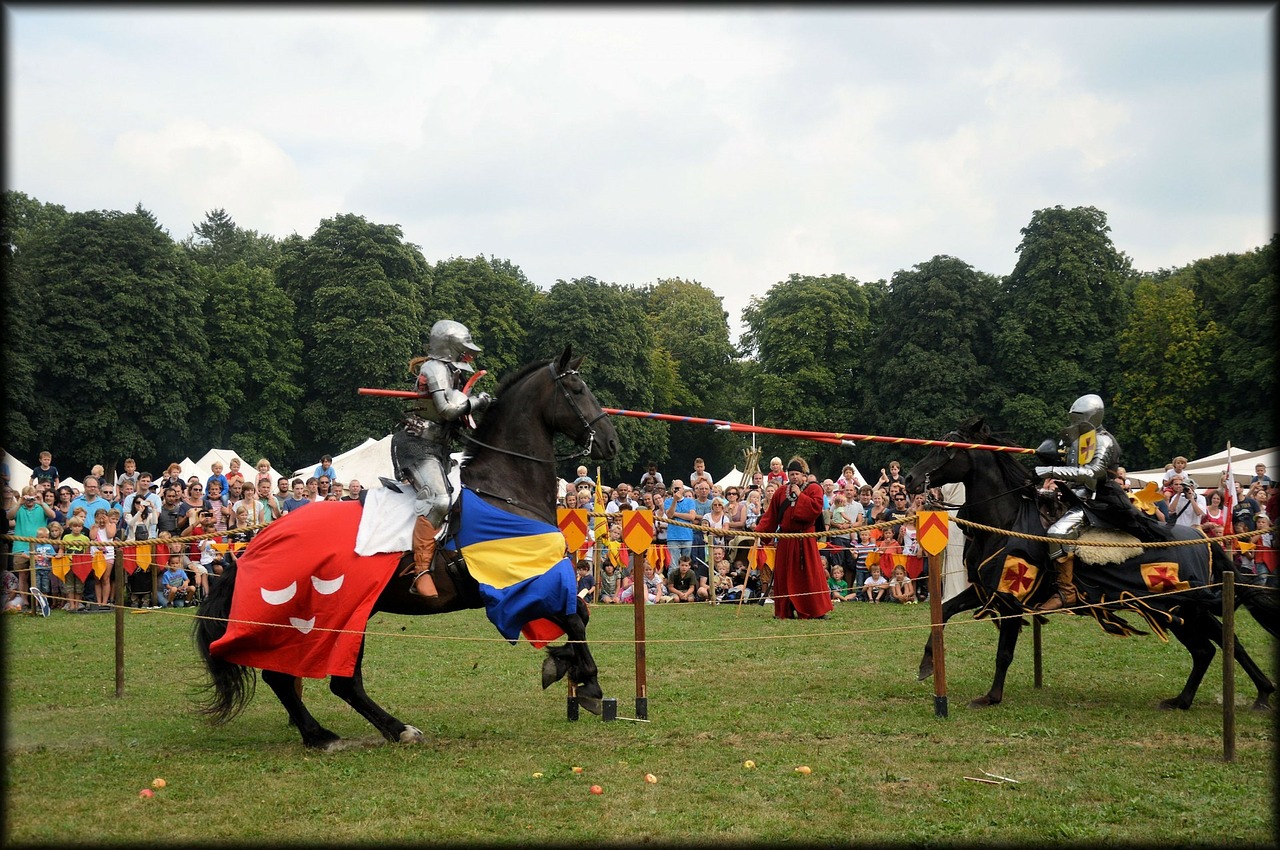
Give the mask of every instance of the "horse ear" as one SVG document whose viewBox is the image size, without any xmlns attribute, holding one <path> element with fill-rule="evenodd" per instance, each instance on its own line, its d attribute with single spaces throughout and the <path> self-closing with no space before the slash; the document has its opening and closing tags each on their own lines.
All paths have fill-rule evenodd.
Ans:
<svg viewBox="0 0 1280 850">
<path fill-rule="evenodd" d="M 585 358 L 585 355 L 580 355 L 575 358 L 569 363 L 569 370 L 577 371 Z"/>
<path fill-rule="evenodd" d="M 572 345 L 567 343 L 564 350 L 557 360 L 557 371 L 561 372 L 565 371 L 572 356 Z"/>
</svg>

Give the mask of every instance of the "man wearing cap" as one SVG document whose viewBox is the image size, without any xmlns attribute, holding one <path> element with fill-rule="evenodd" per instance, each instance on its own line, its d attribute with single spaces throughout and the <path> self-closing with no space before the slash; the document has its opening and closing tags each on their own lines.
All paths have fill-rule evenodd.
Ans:
<svg viewBox="0 0 1280 850">
<path fill-rule="evenodd" d="M 825 573 L 815 537 L 778 538 L 773 578 L 774 617 L 781 619 L 809 619 L 826 617 L 833 607 Z M 787 485 L 777 488 L 757 525 L 757 532 L 813 533 L 816 519 L 822 513 L 824 495 L 821 485 L 808 481 L 808 464 L 798 456 L 792 458 L 786 467 Z"/>
</svg>

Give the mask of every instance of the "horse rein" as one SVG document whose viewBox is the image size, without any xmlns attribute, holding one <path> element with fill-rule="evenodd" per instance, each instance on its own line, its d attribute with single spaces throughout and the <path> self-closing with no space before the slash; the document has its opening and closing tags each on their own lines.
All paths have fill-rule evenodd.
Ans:
<svg viewBox="0 0 1280 850">
<path fill-rule="evenodd" d="M 583 426 L 585 433 L 577 439 L 582 447 L 575 453 L 563 456 L 554 456 L 550 459 L 537 457 L 492 445 L 479 440 L 468 434 L 463 434 L 462 438 L 467 442 L 502 454 L 540 463 L 557 463 L 562 461 L 575 459 L 589 455 L 594 446 L 596 435 L 594 424 L 609 415 L 602 410 L 595 418 L 588 419 L 574 399 L 571 392 L 564 386 L 563 379 L 569 376 L 579 376 L 578 370 L 567 370 L 557 373 L 554 368 L 555 362 L 548 363 L 555 384 L 560 390 Z"/>
</svg>

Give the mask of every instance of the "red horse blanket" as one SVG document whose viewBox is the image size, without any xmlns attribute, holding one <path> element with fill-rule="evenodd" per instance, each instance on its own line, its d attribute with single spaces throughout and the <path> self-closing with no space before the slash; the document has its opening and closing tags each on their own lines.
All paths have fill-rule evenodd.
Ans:
<svg viewBox="0 0 1280 850">
<path fill-rule="evenodd" d="M 310 678 L 352 676 L 371 609 L 403 556 L 397 552 L 366 556 L 355 555 L 354 547 L 361 516 L 360 502 L 319 502 L 289 513 L 259 532 L 238 562 L 235 592 L 226 634 L 209 646 L 211 655 L 236 664 Z"/>
</svg>

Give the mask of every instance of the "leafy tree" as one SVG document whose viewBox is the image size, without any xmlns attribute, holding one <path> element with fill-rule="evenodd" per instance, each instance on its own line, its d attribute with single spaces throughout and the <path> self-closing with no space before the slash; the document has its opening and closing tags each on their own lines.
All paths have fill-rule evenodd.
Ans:
<svg viewBox="0 0 1280 850">
<path fill-rule="evenodd" d="M 198 417 L 200 431 L 198 438 L 215 447 L 229 446 L 252 464 L 260 456 L 282 460 L 293 452 L 294 413 L 301 398 L 301 343 L 293 332 L 294 306 L 276 283 L 271 270 L 238 261 L 226 267 L 202 267 L 197 271 L 204 288 L 203 321 L 210 347 L 209 359 L 201 374 L 205 401 Z"/>
<path fill-rule="evenodd" d="M 1001 421 L 1013 431 L 1012 438 L 1030 446 L 1061 429 L 1070 403 L 1081 394 L 1094 392 L 1109 400 L 1118 378 L 1117 335 L 1126 318 L 1125 284 L 1131 272 L 1130 260 L 1112 245 L 1105 213 L 1092 207 L 1056 208 L 1038 210 L 1023 230 L 1016 267 L 1005 281 L 995 333 L 996 383 L 1002 390 Z"/>
<path fill-rule="evenodd" d="M 651 329 L 651 346 L 655 379 L 671 369 L 674 382 L 665 393 L 672 399 L 670 407 L 663 411 L 706 418 L 725 418 L 739 386 L 740 369 L 736 361 L 736 352 L 729 338 L 728 315 L 722 308 L 722 298 L 700 283 L 672 277 L 640 290 Z M 679 437 L 665 463 L 669 469 L 668 478 L 692 470 L 694 457 L 703 457 L 712 473 L 720 476 L 739 460 L 743 441 L 736 435 L 716 431 L 706 426 L 674 424 L 674 431 Z"/>
<path fill-rule="evenodd" d="M 31 420 L 39 393 L 38 376 L 41 362 L 54 355 L 54 351 L 39 331 L 39 322 L 45 308 L 37 280 L 33 280 L 31 258 L 40 256 L 38 245 L 47 243 L 50 232 L 65 223 L 67 212 L 62 206 L 42 203 L 20 192 L 10 190 L 4 193 L 0 219 L 0 269 L 3 281 L 3 308 L 7 317 L 3 365 L 4 381 L 3 412 L 0 422 L 10 450 L 22 452 L 39 451 L 38 440 L 41 424 Z"/>
<path fill-rule="evenodd" d="M 673 399 L 658 396 L 662 384 L 653 382 L 654 365 L 652 346 L 640 296 L 635 290 L 585 277 L 568 281 L 558 280 L 537 304 L 537 309 L 530 315 L 527 360 L 552 358 L 571 343 L 575 353 L 586 355 L 582 367 L 583 376 L 603 407 L 662 411 Z M 668 452 L 666 424 L 614 416 L 613 423 L 619 435 L 620 454 L 608 464 L 602 464 L 602 473 L 613 479 L 650 460 L 664 458 Z M 560 475 L 571 477 L 575 462 L 561 463 Z"/>
<path fill-rule="evenodd" d="M 438 263 L 434 266 L 432 299 L 423 321 L 427 329 L 439 319 L 452 319 L 466 324 L 483 350 L 478 366 L 487 370 L 495 380 L 522 365 L 528 337 L 527 321 L 540 294 L 536 286 L 530 282 L 520 268 L 508 261 L 494 258 L 452 258 Z"/>
<path fill-rule="evenodd" d="M 274 237 L 238 227 L 224 209 L 216 209 L 207 213 L 204 221 L 194 226 L 194 234 L 183 241 L 183 247 L 198 265 L 222 269 L 241 261 L 250 267 L 274 267 L 279 260 L 279 242 Z"/>
<path fill-rule="evenodd" d="M 854 393 L 870 323 L 866 295 L 856 280 L 841 274 L 817 277 L 792 274 L 787 280 L 774 285 L 763 299 L 754 297 L 742 313 L 746 327 L 741 341 L 746 352 L 755 355 L 756 366 L 748 371 L 746 390 L 759 412 L 759 421 L 772 427 L 820 431 L 854 431 Z M 808 458 L 811 468 L 839 468 L 850 449 L 816 442 L 782 439 L 760 441 L 767 456 L 770 451 L 781 456 L 798 453 Z"/>
<path fill-rule="evenodd" d="M 1120 335 L 1119 356 L 1123 369 L 1114 403 L 1115 425 L 1112 429 L 1126 454 L 1126 461 L 1140 467 L 1155 466 L 1178 454 L 1195 455 L 1196 433 L 1218 414 L 1203 401 L 1211 380 L 1211 364 L 1221 337 L 1216 322 L 1204 319 L 1193 290 L 1175 277 L 1162 282 L 1144 281 L 1137 286 L 1131 318 Z"/>
<path fill-rule="evenodd" d="M 405 412 L 405 402 L 358 395 L 358 387 L 408 387 L 410 382 L 409 359 L 419 353 L 425 340 L 424 307 L 430 290 L 429 267 L 416 246 L 403 241 L 400 226 L 373 224 L 361 216 L 346 214 L 324 220 L 308 240 L 295 236 L 285 240 L 276 279 L 295 306 L 298 335 L 306 354 L 299 419 L 302 429 L 296 440 L 295 466 L 312 461 L 317 454 L 342 452 L 367 438 L 384 436 Z"/>
<path fill-rule="evenodd" d="M 33 431 L 22 449 L 56 448 L 58 455 L 86 467 L 99 462 L 110 468 L 127 454 L 143 461 L 181 457 L 192 431 L 190 414 L 202 404 L 201 372 L 209 351 L 199 315 L 200 290 L 192 265 L 151 214 L 139 207 L 132 213 L 94 211 L 70 214 L 39 233 L 13 255 L 25 287 L 39 297 L 39 310 L 30 314 L 35 337 L 47 343 L 33 356 L 37 393 L 10 398 Z"/>
<path fill-rule="evenodd" d="M 997 408 L 990 361 L 992 319 L 1001 284 L 997 277 L 979 272 L 957 258 L 940 255 L 909 270 L 896 272 L 875 316 L 873 342 L 865 353 L 863 375 L 867 376 L 870 407 L 863 421 L 874 423 L 877 432 L 889 436 L 938 437 L 970 415 Z M 871 477 L 892 458 L 899 459 L 907 469 L 911 464 L 902 447 L 878 443 L 860 444 L 857 457 L 869 462 L 863 473 Z"/>
</svg>

